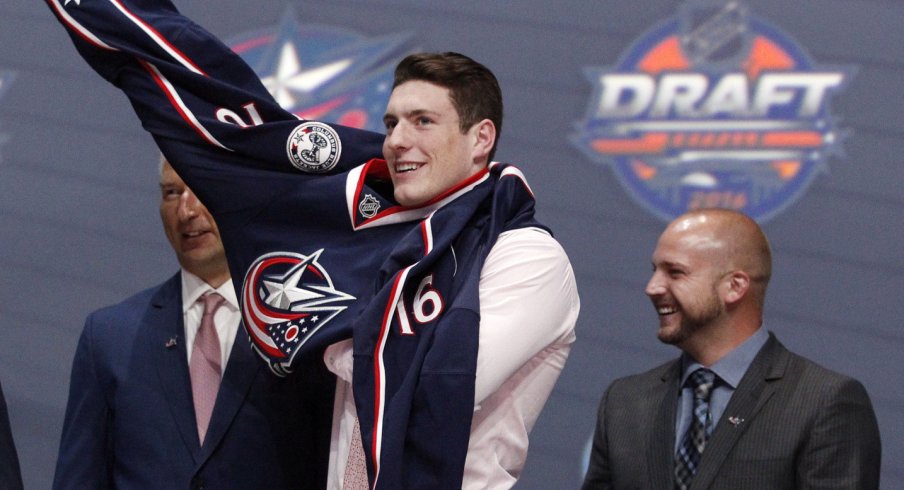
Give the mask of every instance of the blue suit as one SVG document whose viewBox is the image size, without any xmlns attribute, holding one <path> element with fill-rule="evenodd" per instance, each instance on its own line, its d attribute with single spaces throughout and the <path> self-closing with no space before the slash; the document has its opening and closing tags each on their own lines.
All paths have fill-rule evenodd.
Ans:
<svg viewBox="0 0 904 490">
<path fill-rule="evenodd" d="M 14 443 L 8 415 L 7 406 L 3 392 L 0 386 L 0 489 L 9 490 L 18 490 L 23 488 L 23 484 L 21 474 L 17 451 Z"/>
<path fill-rule="evenodd" d="M 310 424 L 315 420 L 330 420 L 333 382 L 327 375 L 277 378 L 251 352 L 246 333 L 240 328 L 223 377 L 203 448 L 198 439 L 185 349 L 180 276 L 176 275 L 161 285 L 141 292 L 121 303 L 92 313 L 88 318 L 75 355 L 68 403 L 53 488 L 185 489 L 189 488 L 238 489 L 324 488 L 325 484 L 330 424 Z M 315 453 L 303 453 L 303 448 L 319 448 Z"/>
</svg>

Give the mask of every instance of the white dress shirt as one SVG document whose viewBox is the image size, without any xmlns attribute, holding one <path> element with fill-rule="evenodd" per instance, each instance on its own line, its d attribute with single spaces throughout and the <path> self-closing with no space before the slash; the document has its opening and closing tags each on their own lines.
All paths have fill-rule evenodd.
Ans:
<svg viewBox="0 0 904 490">
<path fill-rule="evenodd" d="M 491 250 L 481 272 L 479 292 L 481 318 L 475 387 L 475 405 L 463 482 L 463 489 L 507 489 L 514 485 L 525 463 L 528 447 L 528 435 L 541 411 L 564 365 L 575 337 L 574 328 L 579 310 L 579 299 L 571 265 L 563 249 L 550 235 L 540 229 L 526 228 L 502 233 Z M 338 377 L 333 420 L 328 489 L 341 490 L 356 415 L 351 385 L 353 360 L 351 339 L 331 345 L 324 354 L 325 365 Z"/>
<path fill-rule="evenodd" d="M 221 361 L 221 369 L 225 371 L 228 359 L 239 327 L 240 315 L 238 304 L 232 282 L 227 280 L 218 288 L 214 289 L 200 278 L 182 268 L 181 275 L 183 315 L 187 356 L 187 360 L 190 364 L 193 347 L 194 339 L 200 324 L 204 309 L 203 302 L 198 301 L 201 297 L 209 292 L 216 292 L 225 298 L 225 303 L 215 312 L 214 321 L 220 343 Z"/>
</svg>

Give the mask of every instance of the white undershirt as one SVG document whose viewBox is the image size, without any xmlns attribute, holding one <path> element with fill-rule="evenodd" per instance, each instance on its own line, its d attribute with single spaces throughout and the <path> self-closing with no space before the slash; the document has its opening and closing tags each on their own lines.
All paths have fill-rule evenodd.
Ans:
<svg viewBox="0 0 904 490">
<path fill-rule="evenodd" d="M 239 327 L 240 315 L 237 300 L 232 282 L 227 280 L 218 288 L 214 289 L 200 278 L 182 268 L 181 272 L 184 330 L 187 355 L 187 360 L 190 364 L 194 339 L 200 324 L 203 313 L 203 302 L 199 302 L 198 299 L 209 292 L 214 291 L 224 297 L 226 301 L 216 312 L 214 316 L 214 321 L 219 339 L 221 354 L 221 368 L 224 372 Z"/>
<path fill-rule="evenodd" d="M 579 310 L 579 299 L 572 269 L 565 252 L 555 240 L 542 230 L 527 228 L 502 233 L 489 254 L 481 272 L 479 292 L 481 318 L 475 387 L 475 407 L 463 480 L 463 489 L 507 489 L 514 485 L 522 470 L 527 456 L 528 436 L 564 365 L 575 337 L 574 328 Z M 324 354 L 325 365 L 338 377 L 334 410 L 328 482 L 328 490 L 340 490 L 356 415 L 351 387 L 353 358 L 351 340 L 331 345 Z"/>
</svg>

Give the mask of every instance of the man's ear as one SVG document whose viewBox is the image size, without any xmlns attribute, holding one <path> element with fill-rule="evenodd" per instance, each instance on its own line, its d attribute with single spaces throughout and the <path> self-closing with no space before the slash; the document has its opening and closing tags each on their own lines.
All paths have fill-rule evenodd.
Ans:
<svg viewBox="0 0 904 490">
<path fill-rule="evenodd" d="M 496 139 L 496 129 L 494 124 L 490 119 L 485 119 L 473 125 L 469 132 L 473 134 L 474 142 L 472 157 L 475 162 L 489 163 L 488 159 Z"/>
<path fill-rule="evenodd" d="M 749 290 L 750 284 L 750 277 L 746 272 L 739 270 L 729 273 L 724 280 L 725 282 L 724 302 L 728 305 L 735 304 L 745 297 Z"/>
</svg>

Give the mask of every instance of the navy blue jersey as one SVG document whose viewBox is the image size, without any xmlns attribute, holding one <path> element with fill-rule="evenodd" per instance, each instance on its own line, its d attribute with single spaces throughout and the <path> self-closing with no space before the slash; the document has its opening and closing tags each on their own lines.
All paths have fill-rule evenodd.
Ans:
<svg viewBox="0 0 904 490">
<path fill-rule="evenodd" d="M 278 106 L 249 67 L 217 39 L 181 15 L 168 0 L 46 0 L 85 59 L 99 74 L 125 92 L 142 122 L 171 164 L 217 219 L 242 310 L 243 322 L 255 349 L 278 375 L 288 374 L 298 359 L 319 356 L 327 345 L 353 336 L 355 362 L 353 383 L 370 477 L 375 488 L 460 488 L 473 409 L 479 318 L 478 283 L 483 261 L 501 231 L 538 224 L 533 220 L 533 197 L 519 170 L 497 163 L 419 208 L 402 208 L 393 199 L 386 163 L 379 158 L 383 135 L 320 122 L 302 121 Z"/>
</svg>

